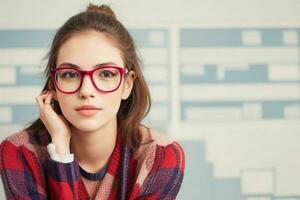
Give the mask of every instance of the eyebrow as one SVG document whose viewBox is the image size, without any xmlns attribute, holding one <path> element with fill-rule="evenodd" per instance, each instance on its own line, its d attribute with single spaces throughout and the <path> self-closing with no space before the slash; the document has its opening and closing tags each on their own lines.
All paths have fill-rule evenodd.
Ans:
<svg viewBox="0 0 300 200">
<path fill-rule="evenodd" d="M 104 63 L 100 63 L 93 66 L 92 68 L 96 68 L 105 66 L 110 65 L 118 66 L 116 65 L 118 64 L 111 62 L 106 62 Z M 72 63 L 65 62 L 61 64 L 57 67 L 63 66 L 67 66 L 72 67 L 79 69 L 81 69 L 81 67 L 77 65 Z"/>
</svg>

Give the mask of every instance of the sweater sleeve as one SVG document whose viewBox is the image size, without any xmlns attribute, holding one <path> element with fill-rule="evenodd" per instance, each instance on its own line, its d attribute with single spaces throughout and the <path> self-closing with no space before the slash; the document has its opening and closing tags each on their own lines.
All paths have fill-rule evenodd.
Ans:
<svg viewBox="0 0 300 200">
<path fill-rule="evenodd" d="M 30 155 L 30 152 L 25 149 L 24 154 L 21 151 L 20 147 L 15 146 L 12 142 L 4 140 L 0 146 L 0 167 L 1 177 L 6 197 L 6 199 L 10 200 L 21 199 L 30 199 L 47 200 L 47 193 L 44 182 L 40 174 L 40 172 L 35 160 L 34 156 Z M 28 159 L 26 159 L 26 154 L 28 155 Z"/>
<path fill-rule="evenodd" d="M 157 200 L 170 200 L 175 199 L 180 189 L 183 179 L 184 172 L 185 166 L 185 157 L 184 152 L 181 146 L 176 141 L 166 146 L 161 146 L 157 145 L 154 162 L 152 166 L 151 170 L 148 175 L 143 184 L 138 188 L 133 189 L 138 193 L 137 197 L 130 199 Z"/>
<path fill-rule="evenodd" d="M 80 185 L 79 176 L 79 171 L 78 162 L 75 160 L 68 163 L 64 163 L 53 160 L 48 156 L 46 160 L 45 170 L 38 162 L 36 155 L 23 145 L 21 146 L 17 146 L 13 143 L 5 139 L 0 146 L 0 167 L 1 177 L 5 191 L 6 199 L 35 199 L 39 200 L 54 199 L 56 200 L 61 199 L 87 199 L 86 193 L 83 189 L 82 185 Z"/>
</svg>

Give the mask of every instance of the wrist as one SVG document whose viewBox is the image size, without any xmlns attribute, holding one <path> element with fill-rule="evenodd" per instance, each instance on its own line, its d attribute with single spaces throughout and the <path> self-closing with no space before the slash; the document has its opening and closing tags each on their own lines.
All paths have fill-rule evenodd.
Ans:
<svg viewBox="0 0 300 200">
<path fill-rule="evenodd" d="M 70 154 L 69 141 L 70 140 L 65 140 L 54 138 L 53 137 L 52 142 L 56 147 L 55 153 L 56 152 L 58 154 Z"/>
<path fill-rule="evenodd" d="M 48 151 L 52 160 L 59 162 L 65 163 L 69 163 L 74 161 L 74 154 L 57 154 L 56 152 L 56 148 L 55 144 L 51 143 L 50 142 L 47 146 Z"/>
</svg>

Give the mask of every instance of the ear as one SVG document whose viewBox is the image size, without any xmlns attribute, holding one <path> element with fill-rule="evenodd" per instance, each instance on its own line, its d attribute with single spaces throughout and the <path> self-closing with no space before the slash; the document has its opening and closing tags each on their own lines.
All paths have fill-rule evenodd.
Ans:
<svg viewBox="0 0 300 200">
<path fill-rule="evenodd" d="M 124 77 L 124 85 L 123 89 L 122 98 L 124 100 L 126 100 L 129 96 L 133 87 L 134 81 L 136 77 L 135 74 L 135 72 L 131 70 L 132 71 L 129 71 L 127 76 Z"/>
</svg>

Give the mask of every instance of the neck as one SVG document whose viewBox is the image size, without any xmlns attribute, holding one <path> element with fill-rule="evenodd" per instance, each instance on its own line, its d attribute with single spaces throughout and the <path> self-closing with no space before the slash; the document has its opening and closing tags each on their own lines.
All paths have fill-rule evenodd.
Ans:
<svg viewBox="0 0 300 200">
<path fill-rule="evenodd" d="M 72 134 L 70 143 L 71 153 L 74 153 L 79 162 L 81 167 L 87 171 L 93 173 L 99 171 L 108 161 L 114 149 L 116 141 L 117 133 L 117 125 L 116 120 L 112 120 L 112 121 L 103 126 L 96 130 L 90 131 L 83 131 L 73 127 L 71 129 Z"/>
</svg>

